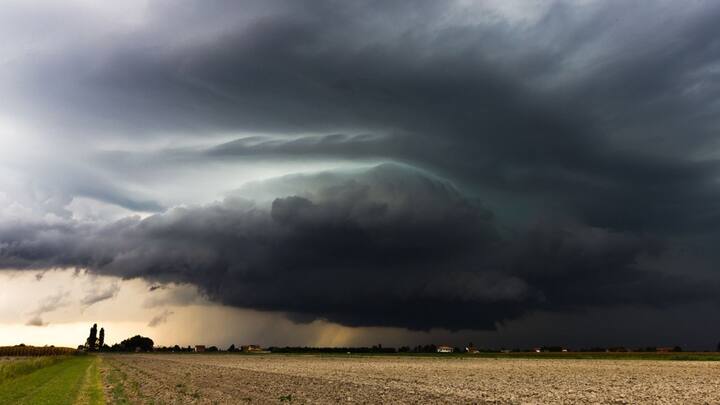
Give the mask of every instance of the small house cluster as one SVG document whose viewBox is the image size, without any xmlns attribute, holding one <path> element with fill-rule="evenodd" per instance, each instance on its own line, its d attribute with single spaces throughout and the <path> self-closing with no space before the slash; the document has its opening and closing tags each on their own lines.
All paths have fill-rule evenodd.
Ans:
<svg viewBox="0 0 720 405">
<path fill-rule="evenodd" d="M 257 345 L 244 345 L 242 346 L 241 347 L 241 351 L 247 353 L 254 353 L 263 352 L 263 350 L 261 346 Z"/>
</svg>

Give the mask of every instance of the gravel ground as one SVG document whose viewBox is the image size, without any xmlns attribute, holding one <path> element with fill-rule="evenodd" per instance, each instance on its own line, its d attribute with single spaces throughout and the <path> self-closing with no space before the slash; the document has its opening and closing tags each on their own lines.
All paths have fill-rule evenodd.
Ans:
<svg viewBox="0 0 720 405">
<path fill-rule="evenodd" d="M 262 355 L 107 355 L 105 364 L 124 376 L 125 389 L 130 400 L 137 403 L 197 404 L 268 403 L 302 403 L 325 404 L 348 403 L 445 403 L 459 404 L 482 403 L 548 404 L 553 403 L 572 404 L 595 403 L 630 404 L 720 404 L 720 362 L 613 360 L 486 359 L 460 357 L 437 358 L 432 357 Z"/>
</svg>

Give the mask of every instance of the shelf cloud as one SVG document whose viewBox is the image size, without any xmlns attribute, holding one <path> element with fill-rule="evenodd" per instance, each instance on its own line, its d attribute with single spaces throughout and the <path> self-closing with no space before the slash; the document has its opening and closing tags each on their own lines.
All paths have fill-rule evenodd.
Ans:
<svg viewBox="0 0 720 405">
<path fill-rule="evenodd" d="M 303 188 L 296 193 L 277 197 L 268 204 L 232 196 L 213 204 L 175 209 L 143 219 L 129 218 L 114 222 L 90 225 L 69 221 L 6 226 L 0 237 L 4 247 L 0 265 L 7 268 L 80 267 L 101 274 L 156 281 L 194 284 L 212 299 L 227 305 L 289 313 L 298 322 L 322 319 L 353 326 L 393 326 L 425 330 L 437 327 L 452 329 L 493 329 L 496 323 L 526 315 L 535 310 L 573 311 L 588 308 L 633 304 L 659 306 L 714 298 L 714 286 L 690 282 L 676 276 L 655 274 L 638 265 L 641 255 L 660 255 L 665 247 L 652 238 L 572 224 L 538 224 L 521 233 L 502 236 L 490 211 L 466 199 L 452 184 L 409 167 L 386 164 L 361 171 L 288 176 L 255 184 L 237 192 Z M 87 304 L 113 297 L 118 286 L 107 289 L 82 299 Z"/>
</svg>

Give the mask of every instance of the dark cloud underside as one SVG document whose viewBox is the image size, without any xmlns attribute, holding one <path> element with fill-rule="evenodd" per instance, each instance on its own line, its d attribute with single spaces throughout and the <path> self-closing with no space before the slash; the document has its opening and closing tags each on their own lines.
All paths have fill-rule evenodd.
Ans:
<svg viewBox="0 0 720 405">
<path fill-rule="evenodd" d="M 656 255 L 663 249 L 656 241 L 582 226 L 539 224 L 524 234 L 501 237 L 489 211 L 466 200 L 451 185 L 408 168 L 386 165 L 363 172 L 282 178 L 264 185 L 269 188 L 303 185 L 304 196 L 292 195 L 273 200 L 269 209 L 234 196 L 214 205 L 192 208 L 179 208 L 143 220 L 129 219 L 102 226 L 83 226 L 76 223 L 23 225 L 0 233 L 2 266 L 36 268 L 79 266 L 104 274 L 164 281 L 191 282 L 220 302 L 241 307 L 289 312 L 295 320 L 325 319 L 355 326 L 401 326 L 410 328 L 491 329 L 497 323 L 540 309 L 570 311 L 632 303 L 648 307 L 711 298 L 713 289 L 672 276 L 661 276 L 637 267 L 639 255 Z M 110 290 L 92 300 L 108 299 L 115 292 Z"/>
</svg>

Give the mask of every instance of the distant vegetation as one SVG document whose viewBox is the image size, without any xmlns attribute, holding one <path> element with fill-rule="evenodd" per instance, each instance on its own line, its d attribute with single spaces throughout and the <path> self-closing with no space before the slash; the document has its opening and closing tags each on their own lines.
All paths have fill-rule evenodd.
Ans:
<svg viewBox="0 0 720 405">
<path fill-rule="evenodd" d="M 42 347 L 28 346 L 21 344 L 21 345 L 0 347 L 0 356 L 48 356 L 71 355 L 77 352 L 75 349 L 63 347 L 45 346 Z"/>
<path fill-rule="evenodd" d="M 431 344 L 411 346 L 385 347 L 381 344 L 368 347 L 322 347 L 300 346 L 271 347 L 264 349 L 256 345 L 249 345 L 238 348 L 234 343 L 224 350 L 214 346 L 156 346 L 151 338 L 137 335 L 110 346 L 104 343 L 104 328 L 97 329 L 97 323 L 90 328 L 89 335 L 84 346 L 78 347 L 90 351 L 119 352 L 137 352 L 186 353 L 197 352 L 210 353 L 217 352 L 234 353 L 238 352 L 249 353 L 274 353 L 341 354 L 409 354 L 467 355 L 493 357 L 563 358 L 614 358 L 633 359 L 637 358 L 658 359 L 681 359 L 720 360 L 720 354 L 709 352 L 697 352 L 683 353 L 681 346 L 632 348 L 624 347 L 590 347 L 578 349 L 568 349 L 562 346 L 542 346 L 530 348 L 496 349 L 478 348 L 471 342 L 465 348 Z M 33 348 L 67 355 L 72 349 L 52 348 Z M 0 356 L 3 349 L 15 349 L 7 353 L 20 353 L 22 349 L 14 348 L 0 348 Z M 438 353 L 439 348 L 447 349 L 453 353 Z M 40 350 L 36 355 L 44 355 Z M 718 352 L 720 352 L 720 343 L 718 343 Z"/>
<path fill-rule="evenodd" d="M 395 353 L 398 351 L 394 348 L 388 347 L 382 347 L 382 345 L 367 347 L 271 347 L 267 349 L 273 353 Z"/>
<path fill-rule="evenodd" d="M 91 328 L 88 336 L 84 345 L 79 346 L 78 348 L 89 352 L 93 352 L 97 351 L 104 352 L 148 352 L 153 351 L 154 345 L 154 341 L 150 338 L 137 335 L 110 346 L 104 343 L 105 333 L 104 328 L 101 327 L 98 334 L 97 324 L 93 324 Z"/>
<path fill-rule="evenodd" d="M 154 351 L 159 352 L 168 352 L 175 353 L 190 352 L 194 352 L 195 350 L 193 346 L 182 347 L 178 345 L 173 345 L 175 346 L 159 346 L 154 348 Z"/>
<path fill-rule="evenodd" d="M 154 341 L 150 338 L 138 335 L 124 340 L 123 341 L 108 348 L 104 351 L 119 352 L 149 352 L 153 351 Z"/>
</svg>

